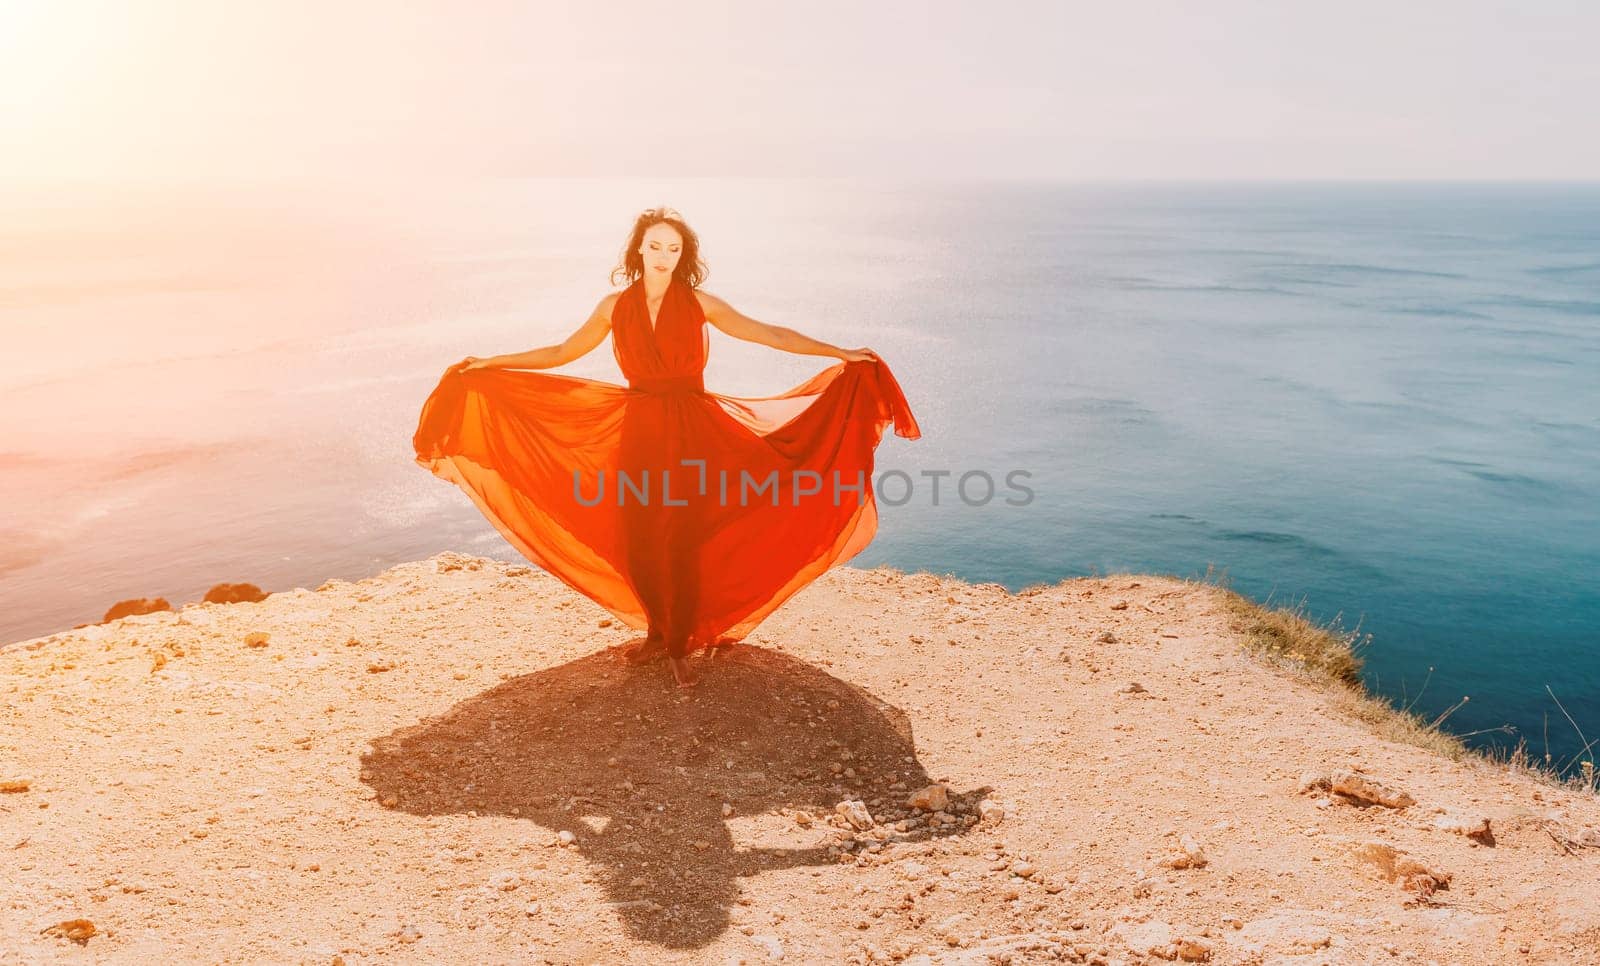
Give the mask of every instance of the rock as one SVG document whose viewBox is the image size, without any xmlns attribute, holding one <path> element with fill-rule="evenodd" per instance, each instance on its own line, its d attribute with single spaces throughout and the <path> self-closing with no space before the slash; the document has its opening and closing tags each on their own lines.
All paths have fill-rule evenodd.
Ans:
<svg viewBox="0 0 1600 966">
<path fill-rule="evenodd" d="M 1307 772 L 1301 775 L 1296 793 L 1305 794 L 1330 791 L 1332 786 L 1331 778 L 1327 773 Z"/>
<path fill-rule="evenodd" d="M 907 806 L 933 812 L 945 810 L 949 800 L 948 790 L 943 784 L 932 784 L 920 789 L 909 796 L 907 800 Z"/>
<path fill-rule="evenodd" d="M 243 640 L 245 646 L 251 648 L 264 648 L 268 646 L 269 634 L 261 631 L 247 633 Z"/>
<path fill-rule="evenodd" d="M 1007 814 L 1007 809 L 1002 803 L 985 797 L 978 802 L 978 810 L 980 821 L 985 824 L 998 825 L 1004 820 Z"/>
<path fill-rule="evenodd" d="M 1486 817 L 1470 819 L 1448 813 L 1435 818 L 1434 825 L 1439 830 L 1462 835 L 1479 844 L 1494 846 L 1494 840 L 1490 825 L 1490 820 Z"/>
<path fill-rule="evenodd" d="M 967 941 L 966 934 L 973 921 L 973 915 L 966 913 L 955 913 L 932 927 L 933 934 L 950 946 L 957 947 L 964 945 Z"/>
<path fill-rule="evenodd" d="M 1138 682 L 1134 681 L 1129 684 L 1121 690 L 1121 693 L 1147 693 L 1146 689 Z"/>
<path fill-rule="evenodd" d="M 14 777 L 12 778 L 0 779 L 0 793 L 20 793 L 29 792 L 31 785 L 31 780 L 26 778 L 20 778 Z"/>
<path fill-rule="evenodd" d="M 1037 871 L 1037 867 L 1033 864 L 1029 862 L 1019 860 L 1010 864 L 1009 868 L 1012 873 L 1022 878 L 1027 879 L 1033 877 Z"/>
<path fill-rule="evenodd" d="M 905 877 L 909 879 L 916 879 L 925 875 L 930 871 L 928 866 L 915 860 L 907 860 L 900 865 L 898 871 Z"/>
<path fill-rule="evenodd" d="M 436 569 L 440 574 L 464 570 L 473 571 L 482 570 L 483 562 L 482 558 L 472 557 L 451 551 L 446 551 L 436 555 Z"/>
<path fill-rule="evenodd" d="M 867 829 L 872 827 L 875 823 L 864 802 L 860 800 L 845 800 L 836 805 L 836 812 L 845 818 L 850 825 L 857 829 Z"/>
<path fill-rule="evenodd" d="M 124 599 L 113 604 L 106 612 L 100 623 L 109 622 L 123 617 L 172 610 L 170 603 L 164 597 L 148 598 Z"/>
<path fill-rule="evenodd" d="M 1110 606 L 1110 610 L 1126 610 L 1129 606 L 1129 602 L 1126 600 L 1119 600 Z"/>
<path fill-rule="evenodd" d="M 1194 939 L 1182 939 L 1176 945 L 1176 951 L 1179 959 L 1186 962 L 1207 962 L 1211 960 L 1213 954 L 1211 948 L 1206 944 Z"/>
<path fill-rule="evenodd" d="M 1128 922 L 1118 923 L 1111 928 L 1111 935 L 1118 937 L 1131 949 L 1146 955 L 1160 955 L 1161 951 L 1170 950 L 1172 939 L 1172 925 L 1156 918 L 1141 922 Z"/>
<path fill-rule="evenodd" d="M 1352 800 L 1394 808 L 1403 808 L 1415 804 L 1415 799 L 1406 792 L 1389 787 L 1355 771 L 1343 770 L 1330 773 L 1320 772 L 1307 772 L 1301 775 L 1297 788 L 1298 794 L 1317 794 L 1330 792 L 1343 797 L 1343 800 Z"/>
<path fill-rule="evenodd" d="M 203 597 L 203 602 L 223 604 L 242 602 L 258 602 L 266 599 L 267 595 L 254 583 L 219 583 L 212 586 Z"/>
<path fill-rule="evenodd" d="M 1358 800 L 1379 804 L 1392 808 L 1402 808 L 1415 804 L 1415 799 L 1404 791 L 1393 789 L 1356 772 L 1342 771 L 1330 775 L 1331 789 L 1334 793 Z"/>
<path fill-rule="evenodd" d="M 563 830 L 558 833 L 557 838 L 558 844 L 563 847 L 572 845 L 576 840 L 576 836 L 571 831 Z"/>
<path fill-rule="evenodd" d="M 1098 643 L 1117 643 L 1118 639 L 1113 632 L 1108 630 L 1100 633 L 1094 640 Z"/>
<path fill-rule="evenodd" d="M 1375 865 L 1387 881 L 1394 882 L 1398 881 L 1403 888 L 1421 898 L 1430 897 L 1436 890 L 1447 889 L 1453 875 L 1435 870 L 1391 845 L 1380 841 L 1367 841 L 1355 845 L 1352 850 L 1356 858 Z"/>
<path fill-rule="evenodd" d="M 1208 860 L 1196 838 L 1187 832 L 1180 836 L 1177 849 L 1160 862 L 1162 866 L 1174 869 L 1202 868 L 1208 864 Z"/>
<path fill-rule="evenodd" d="M 87 919 L 79 918 L 64 921 L 41 930 L 41 934 L 63 938 L 76 942 L 81 945 L 85 944 L 89 938 L 97 934 L 97 930 L 93 922 Z"/>
</svg>

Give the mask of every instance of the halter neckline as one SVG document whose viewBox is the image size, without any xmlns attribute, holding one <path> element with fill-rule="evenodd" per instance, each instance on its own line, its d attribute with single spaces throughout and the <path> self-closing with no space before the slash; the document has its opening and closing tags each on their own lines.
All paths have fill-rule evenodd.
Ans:
<svg viewBox="0 0 1600 966">
<path fill-rule="evenodd" d="M 647 328 L 653 338 L 657 333 L 661 320 L 661 313 L 665 313 L 667 297 L 677 283 L 676 276 L 669 278 L 666 289 L 663 290 L 661 301 L 656 319 L 651 319 L 650 313 L 649 296 L 645 286 L 643 275 L 633 283 L 638 286 Z"/>
</svg>

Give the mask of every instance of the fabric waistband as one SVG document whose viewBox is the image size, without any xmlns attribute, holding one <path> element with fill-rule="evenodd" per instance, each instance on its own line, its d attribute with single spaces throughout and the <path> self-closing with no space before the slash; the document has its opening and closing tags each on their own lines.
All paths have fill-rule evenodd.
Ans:
<svg viewBox="0 0 1600 966">
<path fill-rule="evenodd" d="M 630 379 L 628 387 L 635 390 L 653 393 L 676 392 L 704 392 L 703 375 L 698 373 L 685 376 Z"/>
</svg>

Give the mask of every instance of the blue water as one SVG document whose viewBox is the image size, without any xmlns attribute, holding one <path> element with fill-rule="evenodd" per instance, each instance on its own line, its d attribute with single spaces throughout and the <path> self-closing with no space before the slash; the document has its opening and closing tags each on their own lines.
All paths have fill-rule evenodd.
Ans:
<svg viewBox="0 0 1600 966">
<path fill-rule="evenodd" d="M 947 573 L 1013 588 L 1113 570 L 1225 575 L 1234 589 L 1367 634 L 1366 683 L 1431 718 L 1470 695 L 1447 724 L 1476 744 L 1527 745 L 1560 765 L 1583 746 L 1563 707 L 1591 739 L 1600 734 L 1600 185 L 968 185 L 706 180 L 675 184 L 500 182 L 416 191 L 434 202 L 404 225 L 378 219 L 379 200 L 341 195 L 345 221 L 384 241 L 324 251 L 302 300 L 283 303 L 279 284 L 305 276 L 272 263 L 258 269 L 279 300 L 262 310 L 265 287 L 226 285 L 197 297 L 189 266 L 208 236 L 175 231 L 153 279 L 184 277 L 185 302 L 144 301 L 146 316 L 77 292 L 51 332 L 116 315 L 158 347 L 170 321 L 226 308 L 257 340 L 246 353 L 208 345 L 199 362 L 172 357 L 110 403 L 72 414 L 71 427 L 124 423 L 144 430 L 139 447 L 107 448 L 92 458 L 105 485 L 46 494 L 47 474 L 84 470 L 54 444 L 76 428 L 13 438 L 0 489 L 37 505 L 0 525 L 20 554 L 0 563 L 6 641 L 95 618 L 115 598 L 163 594 L 182 602 L 219 580 L 252 580 L 271 590 L 355 577 L 450 547 L 515 558 L 465 499 L 409 462 L 416 409 L 446 362 L 560 341 L 600 295 L 630 211 L 665 199 L 698 224 L 713 271 L 707 287 L 749 314 L 841 344 L 876 348 L 898 374 L 925 432 L 918 442 L 885 437 L 879 464 L 915 477 L 911 500 L 884 508 L 881 535 L 854 563 Z M 708 386 L 750 396 L 787 388 L 827 363 L 738 344 L 715 333 Z M 57 414 L 74 377 L 0 387 L 3 411 Z M 968 507 L 954 494 L 954 477 L 979 469 L 1001 484 L 993 503 Z M 41 320 L 53 297 L 8 278 L 10 301 Z M 289 205 L 308 237 L 326 238 L 327 209 Z M 1022 469 L 1035 496 L 1026 506 L 1006 506 L 1005 474 Z M 613 379 L 609 343 L 567 371 Z M 157 386 L 201 387 L 159 406 L 144 399 Z M 203 225 L 231 224 L 229 203 L 209 199 Z M 926 471 L 950 470 L 935 507 Z M 7 251 L 27 250 L 26 229 L 10 228 Z M 178 222 L 168 213 L 146 222 L 156 234 Z M 276 226 L 259 238 L 294 237 L 294 226 Z"/>
<path fill-rule="evenodd" d="M 945 252 L 952 262 L 919 312 L 962 341 L 962 362 L 923 409 L 934 443 L 907 458 L 1035 468 L 1036 504 L 1006 512 L 903 510 L 902 524 L 872 549 L 876 561 L 911 561 L 1013 586 L 1067 574 L 1128 570 L 1200 575 L 1210 563 L 1226 571 L 1236 590 L 1368 633 L 1366 683 L 1432 717 L 1470 695 L 1447 722 L 1480 743 L 1527 739 L 1532 753 L 1567 761 L 1582 747 L 1556 700 L 1594 740 L 1600 729 L 1600 187 L 1479 186 L 1261 186 L 975 191 L 930 212 L 920 227 L 961 226 Z M 954 541 L 945 529 L 951 519 L 964 523 Z"/>
</svg>

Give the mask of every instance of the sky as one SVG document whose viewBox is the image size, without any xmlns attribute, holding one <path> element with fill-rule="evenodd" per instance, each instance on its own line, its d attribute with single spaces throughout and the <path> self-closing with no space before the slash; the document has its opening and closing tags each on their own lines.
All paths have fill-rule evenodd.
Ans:
<svg viewBox="0 0 1600 966">
<path fill-rule="evenodd" d="M 508 3 L 0 0 L 0 177 L 12 179 L 152 180 L 349 177 L 371 174 L 463 176 L 869 176 L 1098 179 L 1592 179 L 1600 176 L 1599 4 L 1571 0 L 1411 2 L 1007 2 L 568 2 Z"/>
</svg>

